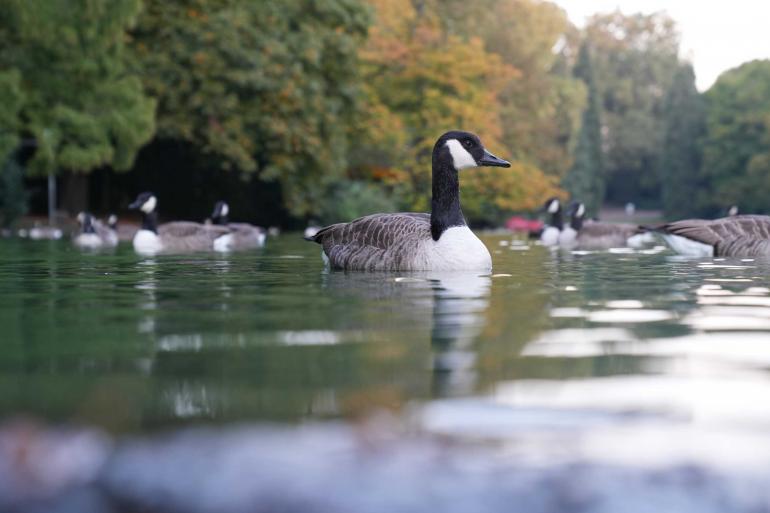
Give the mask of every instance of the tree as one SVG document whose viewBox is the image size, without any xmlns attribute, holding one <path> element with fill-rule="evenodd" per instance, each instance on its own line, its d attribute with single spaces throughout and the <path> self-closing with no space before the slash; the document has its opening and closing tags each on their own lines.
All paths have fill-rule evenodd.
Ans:
<svg viewBox="0 0 770 513">
<path fill-rule="evenodd" d="M 662 141 L 665 94 L 678 67 L 679 38 L 674 21 L 664 13 L 624 15 L 618 11 L 609 14 L 597 15 L 589 20 L 585 32 L 592 49 L 592 58 L 597 84 L 600 89 L 607 184 L 607 200 L 616 203 L 647 201 L 657 203 L 660 193 L 658 167 Z"/>
<path fill-rule="evenodd" d="M 580 79 L 585 83 L 588 93 L 588 102 L 582 116 L 582 122 L 573 165 L 564 180 L 563 185 L 570 193 L 572 198 L 584 203 L 589 214 L 596 215 L 601 208 L 604 198 L 605 186 L 604 161 L 602 145 L 600 99 L 594 73 L 588 44 L 584 43 L 580 49 L 578 61 L 574 71 L 576 77 Z"/>
<path fill-rule="evenodd" d="M 0 103 L 0 162 L 4 162 L 9 154 L 17 147 L 19 139 L 19 131 L 21 123 L 19 117 L 19 113 L 23 103 L 23 95 L 21 89 L 21 77 L 18 70 L 9 70 L 11 71 L 0 72 L 0 97 L 2 100 Z"/>
<path fill-rule="evenodd" d="M 377 16 L 361 55 L 366 109 L 360 123 L 358 150 L 353 161 L 355 173 L 380 181 L 389 187 L 406 209 L 428 210 L 432 146 L 443 131 L 458 128 L 477 132 L 487 147 L 506 156 L 499 98 L 503 90 L 518 74 L 516 69 L 502 61 L 499 55 L 486 51 L 482 40 L 477 37 L 464 38 L 448 32 L 437 14 L 438 6 L 429 1 L 416 6 L 409 0 L 370 0 Z M 555 180 L 527 162 L 515 161 L 511 169 L 481 168 L 462 175 L 463 209 L 473 219 L 496 220 L 503 211 L 531 208 L 543 199 L 539 196 L 556 192 Z"/>
<path fill-rule="evenodd" d="M 702 174 L 709 187 L 708 193 L 702 196 L 702 205 L 714 211 L 724 209 L 726 205 L 739 204 L 743 211 L 767 211 L 766 191 L 770 188 L 770 91 L 770 60 L 756 60 L 723 73 L 714 85 L 705 93 L 706 109 L 706 133 L 702 143 L 703 159 Z"/>
<path fill-rule="evenodd" d="M 679 218 L 696 215 L 697 211 L 696 201 L 687 201 L 686 198 L 693 198 L 693 194 L 700 189 L 700 172 L 701 150 L 699 144 L 704 128 L 705 116 L 702 98 L 696 89 L 694 72 L 691 64 L 684 64 L 677 70 L 665 100 L 664 119 L 664 139 L 661 159 L 660 172 L 664 213 L 668 218 Z"/>
<path fill-rule="evenodd" d="M 158 133 L 159 137 L 189 141 L 204 153 L 216 157 L 221 167 L 247 173 L 256 172 L 261 180 L 279 180 L 287 208 L 297 217 L 319 212 L 328 189 L 339 178 L 347 163 L 349 130 L 357 109 L 357 52 L 369 22 L 368 12 L 357 0 L 289 0 L 281 2 L 256 2 L 245 0 L 189 0 L 174 2 L 149 0 L 131 37 L 137 72 L 141 72 L 147 92 L 158 99 Z"/>
<path fill-rule="evenodd" d="M 0 112 L 1 133 L 11 134 L 11 142 L 20 134 L 34 138 L 35 150 L 27 166 L 32 173 L 50 174 L 62 169 L 77 172 L 87 172 L 94 168 L 108 165 L 120 170 L 130 169 L 137 151 L 152 135 L 154 102 L 144 95 L 139 80 L 126 74 L 123 50 L 125 31 L 132 23 L 139 9 L 139 1 L 75 0 L 68 2 L 53 2 L 46 0 L 6 0 L 0 14 L 0 67 L 10 71 L 0 75 L 0 87 L 18 91 L 11 97 L 24 98 L 16 107 L 16 117 Z"/>
<path fill-rule="evenodd" d="M 517 73 L 505 86 L 498 96 L 501 113 L 502 138 L 516 160 L 530 163 L 550 176 L 562 177 L 570 167 L 584 103 L 585 93 L 581 83 L 571 75 L 573 43 L 578 31 L 570 24 L 565 12 L 554 3 L 532 0 L 481 0 L 470 2 L 463 0 L 444 0 L 438 10 L 449 32 L 467 38 L 480 38 L 486 51 L 500 56 L 501 60 L 515 69 Z"/>
</svg>

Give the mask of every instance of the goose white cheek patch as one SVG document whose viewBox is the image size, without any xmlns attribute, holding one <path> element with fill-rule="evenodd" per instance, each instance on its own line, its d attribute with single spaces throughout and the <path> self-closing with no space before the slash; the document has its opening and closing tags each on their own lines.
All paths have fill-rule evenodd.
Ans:
<svg viewBox="0 0 770 513">
<path fill-rule="evenodd" d="M 456 170 L 459 170 L 478 166 L 475 160 L 470 153 L 466 150 L 458 140 L 454 139 L 450 139 L 446 143 L 452 157 L 454 166 Z"/>
<path fill-rule="evenodd" d="M 577 210 L 576 214 L 578 217 L 582 217 L 585 213 L 585 208 L 583 204 L 580 204 Z"/>
<path fill-rule="evenodd" d="M 221 211 L 220 213 L 222 217 L 224 217 L 228 216 L 229 210 L 229 208 L 227 204 L 225 204 L 221 207 Z"/>
<path fill-rule="evenodd" d="M 559 202 L 557 201 L 552 201 L 549 206 L 548 209 L 548 213 L 553 214 L 557 213 L 559 209 Z"/>
<path fill-rule="evenodd" d="M 141 207 L 141 209 L 144 213 L 149 214 L 154 211 L 155 207 L 156 207 L 157 199 L 153 196 L 152 195 Z"/>
</svg>

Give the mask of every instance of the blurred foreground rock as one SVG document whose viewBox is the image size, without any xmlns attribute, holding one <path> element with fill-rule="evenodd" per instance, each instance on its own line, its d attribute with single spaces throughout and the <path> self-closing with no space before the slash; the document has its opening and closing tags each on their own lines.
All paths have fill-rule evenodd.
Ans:
<svg viewBox="0 0 770 513">
<path fill-rule="evenodd" d="M 766 477 L 756 473 L 725 473 L 696 464 L 676 464 L 668 467 L 623 465 L 584 461 L 562 462 L 520 462 L 495 442 L 459 443 L 443 436 L 374 429 L 334 423 L 299 426 L 247 426 L 222 429 L 200 428 L 114 442 L 99 431 L 41 427 L 29 422 L 14 422 L 0 428 L 0 510 L 15 512 L 291 513 L 502 512 L 553 513 L 572 512 L 683 512 L 770 511 L 770 495 Z"/>
</svg>

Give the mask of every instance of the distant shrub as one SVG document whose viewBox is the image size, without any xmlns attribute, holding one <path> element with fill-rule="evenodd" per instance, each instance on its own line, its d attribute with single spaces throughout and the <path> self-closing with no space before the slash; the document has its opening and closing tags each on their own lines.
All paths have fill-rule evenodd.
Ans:
<svg viewBox="0 0 770 513">
<path fill-rule="evenodd" d="M 28 195 L 24 185 L 24 170 L 12 155 L 4 162 L 0 171 L 0 226 L 6 228 L 10 226 L 19 218 L 27 213 L 28 207 Z"/>
</svg>

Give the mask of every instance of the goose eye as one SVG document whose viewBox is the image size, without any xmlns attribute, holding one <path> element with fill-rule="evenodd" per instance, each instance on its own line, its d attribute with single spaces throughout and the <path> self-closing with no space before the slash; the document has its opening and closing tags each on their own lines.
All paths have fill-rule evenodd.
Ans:
<svg viewBox="0 0 770 513">
<path fill-rule="evenodd" d="M 464 142 L 465 147 L 470 148 L 472 148 L 474 145 L 473 141 L 469 139 L 466 139 Z"/>
</svg>

